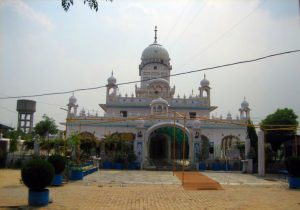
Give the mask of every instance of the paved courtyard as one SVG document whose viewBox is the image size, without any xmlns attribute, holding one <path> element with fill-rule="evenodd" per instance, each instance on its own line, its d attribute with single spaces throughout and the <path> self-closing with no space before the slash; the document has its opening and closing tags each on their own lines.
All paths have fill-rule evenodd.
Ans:
<svg viewBox="0 0 300 210">
<path fill-rule="evenodd" d="M 170 172 L 138 171 L 101 171 L 88 176 L 82 181 L 70 182 L 61 187 L 50 187 L 51 197 L 53 201 L 46 207 L 40 209 L 135 209 L 225 209 L 267 209 L 300 210 L 300 190 L 289 190 L 284 179 L 270 178 L 267 180 L 250 175 L 235 173 L 222 173 L 204 172 L 210 177 L 223 183 L 224 190 L 187 191 L 182 188 L 175 176 Z M 24 185 L 20 184 L 20 170 L 2 170 L 0 172 L 0 209 L 33 209 L 27 207 L 27 189 Z"/>
</svg>

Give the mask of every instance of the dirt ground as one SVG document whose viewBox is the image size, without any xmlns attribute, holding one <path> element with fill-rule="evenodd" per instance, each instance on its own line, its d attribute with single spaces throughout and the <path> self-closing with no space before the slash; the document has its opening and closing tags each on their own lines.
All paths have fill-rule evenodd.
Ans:
<svg viewBox="0 0 300 210">
<path fill-rule="evenodd" d="M 47 207 L 38 208 L 41 209 L 134 209 L 138 210 L 143 209 L 210 209 L 244 209 L 248 210 L 253 209 L 275 210 L 279 209 L 286 210 L 300 210 L 300 190 L 289 190 L 286 185 L 262 186 L 251 186 L 243 185 L 237 186 L 223 185 L 224 190 L 184 190 L 181 186 L 175 185 L 137 185 L 133 184 L 127 185 L 115 183 L 116 184 L 101 184 L 79 181 L 75 182 L 70 182 L 60 187 L 49 187 L 52 201 Z M 20 183 L 20 170 L 14 170 L 0 169 L 0 209 L 34 209 L 27 206 L 27 196 L 28 190 L 24 185 Z"/>
</svg>

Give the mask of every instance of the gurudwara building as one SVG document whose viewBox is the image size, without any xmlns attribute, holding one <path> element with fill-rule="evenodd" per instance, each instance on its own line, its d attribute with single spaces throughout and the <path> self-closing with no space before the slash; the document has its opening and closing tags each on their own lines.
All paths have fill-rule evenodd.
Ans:
<svg viewBox="0 0 300 210">
<path fill-rule="evenodd" d="M 234 144 L 234 141 L 245 141 L 247 137 L 246 127 L 241 125 L 247 121 L 250 117 L 250 111 L 248 102 L 244 99 L 239 110 L 240 114 L 234 120 L 229 112 L 226 118 L 212 116 L 211 112 L 218 108 L 215 106 L 211 105 L 211 86 L 206 76 L 201 80 L 198 88 L 199 92 L 186 97 L 175 96 L 175 85 L 171 86 L 170 75 L 172 68 L 168 51 L 162 45 L 157 42 L 157 31 L 155 27 L 155 35 L 154 42 L 145 48 L 141 56 L 141 62 L 139 66 L 140 85 L 135 85 L 135 95 L 120 95 L 116 77 L 112 74 L 107 80 L 106 91 L 106 103 L 98 104 L 105 112 L 104 116 L 91 115 L 86 113 L 84 109 L 78 112 L 77 100 L 74 95 L 69 98 L 68 109 L 68 116 L 66 126 L 68 136 L 73 132 L 88 132 L 94 134 L 98 139 L 102 139 L 105 135 L 115 133 L 128 133 L 132 134 L 134 149 L 136 155 L 143 168 L 149 167 L 153 162 L 152 160 L 163 160 L 167 162 L 173 159 L 182 159 L 183 155 L 182 149 L 183 139 L 185 139 L 185 157 L 191 166 L 198 161 L 203 140 L 209 141 L 209 159 L 226 158 L 227 152 Z M 176 135 L 176 141 L 173 140 Z"/>
</svg>

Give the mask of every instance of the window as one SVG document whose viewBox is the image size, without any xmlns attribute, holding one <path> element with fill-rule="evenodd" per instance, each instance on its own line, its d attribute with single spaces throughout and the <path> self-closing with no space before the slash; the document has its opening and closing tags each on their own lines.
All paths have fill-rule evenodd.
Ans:
<svg viewBox="0 0 300 210">
<path fill-rule="evenodd" d="M 195 119 L 196 117 L 196 112 L 189 112 L 190 119 Z"/>
<path fill-rule="evenodd" d="M 155 71 L 157 68 L 157 66 L 154 66 Z"/>
<path fill-rule="evenodd" d="M 120 111 L 121 118 L 122 117 L 127 117 L 127 111 Z"/>
</svg>

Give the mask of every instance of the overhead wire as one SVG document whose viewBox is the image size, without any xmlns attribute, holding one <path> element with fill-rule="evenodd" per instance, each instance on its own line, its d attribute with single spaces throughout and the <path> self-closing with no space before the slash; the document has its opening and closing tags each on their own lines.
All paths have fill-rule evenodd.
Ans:
<svg viewBox="0 0 300 210">
<path fill-rule="evenodd" d="M 183 72 L 178 73 L 174 74 L 170 74 L 169 76 L 163 76 L 155 78 L 155 79 L 173 77 L 188 74 L 216 69 L 232 66 L 242 64 L 254 62 L 277 56 L 283 55 L 300 52 L 300 50 L 296 49 L 298 50 L 293 50 L 287 51 L 271 54 L 264 56 L 246 60 L 230 63 L 200 69 Z M 103 88 L 107 87 L 107 85 L 104 85 L 100 86 L 86 88 L 82 88 L 66 91 L 47 93 L 38 94 L 26 95 L 18 96 L 0 97 L 0 100 L 9 99 L 24 98 L 39 97 L 44 96 L 57 95 L 68 94 L 81 91 L 94 90 Z M 117 83 L 118 86 L 130 84 L 137 83 L 145 81 L 149 81 L 154 80 L 154 78 L 150 79 L 138 80 L 133 81 Z"/>
<path fill-rule="evenodd" d="M 237 27 L 243 22 L 251 16 L 254 12 L 255 11 L 260 7 L 267 1 L 265 0 L 263 1 L 262 1 L 252 10 L 245 16 L 232 26 L 225 31 L 219 36 L 207 45 L 202 51 L 197 53 L 190 57 L 189 58 L 184 64 L 180 65 L 180 69 L 181 68 L 185 66 L 200 55 L 204 53 L 210 48 L 213 46 L 227 35 Z"/>
</svg>

